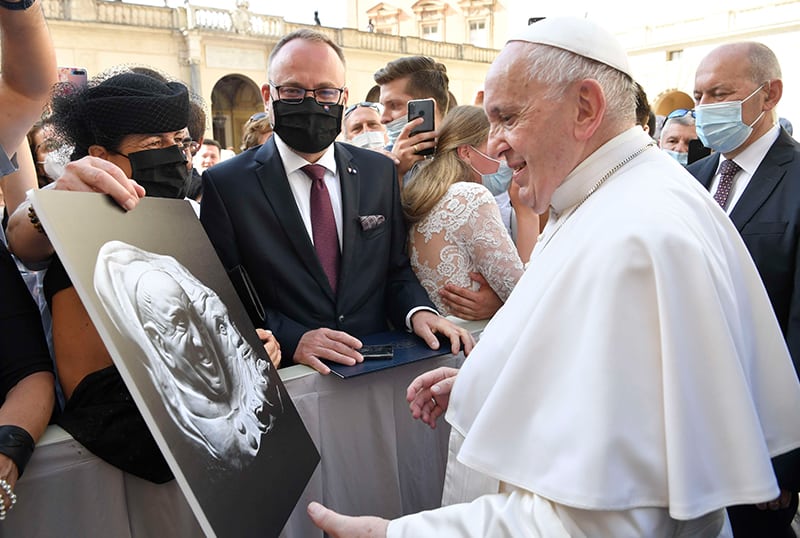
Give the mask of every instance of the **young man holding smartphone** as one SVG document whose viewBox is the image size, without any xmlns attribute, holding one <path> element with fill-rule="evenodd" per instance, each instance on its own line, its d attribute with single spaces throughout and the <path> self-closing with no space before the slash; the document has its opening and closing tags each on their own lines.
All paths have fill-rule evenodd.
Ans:
<svg viewBox="0 0 800 538">
<path fill-rule="evenodd" d="M 426 119 L 416 119 L 412 121 L 407 104 L 413 100 L 432 98 L 435 103 L 433 117 L 435 126 L 440 124 L 445 114 L 456 104 L 449 91 L 449 79 L 444 65 L 424 56 L 410 56 L 393 60 L 375 73 L 374 79 L 380 87 L 380 103 L 385 107 L 381 120 L 386 126 L 389 139 L 388 149 L 399 159 L 398 176 L 404 176 L 404 182 L 410 178 L 405 177 L 415 164 L 425 158 L 422 152 L 434 149 L 436 142 L 436 131 L 417 132 L 412 136 L 411 131 L 418 131 Z"/>
</svg>

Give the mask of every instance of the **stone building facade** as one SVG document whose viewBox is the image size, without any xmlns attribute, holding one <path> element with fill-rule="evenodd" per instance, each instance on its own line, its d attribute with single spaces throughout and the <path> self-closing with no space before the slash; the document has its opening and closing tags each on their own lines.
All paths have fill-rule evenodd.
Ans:
<svg viewBox="0 0 800 538">
<path fill-rule="evenodd" d="M 120 63 L 149 65 L 182 80 L 205 99 L 210 109 L 207 133 L 229 146 L 239 146 L 242 125 L 253 113 L 263 109 L 259 87 L 267 80 L 266 63 L 269 52 L 281 36 L 304 25 L 287 22 L 283 18 L 250 12 L 247 0 L 238 0 L 233 10 L 194 6 L 190 0 L 177 7 L 158 7 L 104 0 L 41 0 L 54 39 L 59 65 L 85 67 L 91 76 Z M 399 56 L 422 54 L 434 57 L 448 67 L 452 91 L 459 103 L 471 103 L 491 62 L 508 37 L 523 28 L 532 17 L 564 14 L 524 0 L 394 0 L 390 3 L 373 0 L 346 0 L 347 28 L 314 27 L 326 33 L 344 49 L 347 60 L 347 79 L 351 102 L 362 100 L 373 84 L 372 73 Z M 644 20 L 657 22 L 640 23 L 633 18 L 612 17 L 609 10 L 599 10 L 596 19 L 619 37 L 628 52 L 635 78 L 643 85 L 657 114 L 663 115 L 676 108 L 691 108 L 694 72 L 702 56 L 719 44 L 747 39 L 760 41 L 774 49 L 783 67 L 784 95 L 777 112 L 800 125 L 800 71 L 792 59 L 800 42 L 800 0 L 741 0 L 727 4 L 706 5 L 684 15 L 677 11 L 638 15 Z"/>
<path fill-rule="evenodd" d="M 207 102 L 210 111 L 207 133 L 227 146 L 239 147 L 242 125 L 253 113 L 263 110 L 260 88 L 267 80 L 267 58 L 273 46 L 283 35 L 305 25 L 288 23 L 284 19 L 250 12 L 246 1 L 240 0 L 236 10 L 194 7 L 188 2 L 180 7 L 157 7 L 101 0 L 41 0 L 55 45 L 58 65 L 85 67 L 90 77 L 120 63 L 150 66 L 184 81 Z M 431 56 L 447 65 L 451 81 L 451 89 L 458 101 L 471 103 L 497 50 L 460 44 L 344 28 L 314 27 L 328 35 L 343 48 L 347 59 L 347 79 L 351 102 L 362 101 L 373 84 L 372 74 L 389 61 L 401 56 L 421 54 Z"/>
</svg>

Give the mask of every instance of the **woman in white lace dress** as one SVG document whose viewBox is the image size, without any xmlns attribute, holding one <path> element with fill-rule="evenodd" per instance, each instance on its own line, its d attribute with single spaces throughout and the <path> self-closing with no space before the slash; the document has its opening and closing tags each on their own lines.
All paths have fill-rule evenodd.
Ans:
<svg viewBox="0 0 800 538">
<path fill-rule="evenodd" d="M 402 196 L 404 213 L 409 224 L 409 252 L 413 269 L 433 302 L 442 314 L 450 314 L 439 293 L 448 282 L 463 287 L 476 287 L 475 283 L 470 279 L 469 272 L 480 272 L 499 297 L 505 301 L 522 275 L 523 266 L 516 249 L 502 221 L 495 198 L 484 185 L 504 173 L 500 162 L 486 155 L 489 124 L 483 109 L 472 106 L 458 106 L 447 115 L 440 128 L 434 159 L 416 174 L 413 180 L 403 189 Z"/>
</svg>

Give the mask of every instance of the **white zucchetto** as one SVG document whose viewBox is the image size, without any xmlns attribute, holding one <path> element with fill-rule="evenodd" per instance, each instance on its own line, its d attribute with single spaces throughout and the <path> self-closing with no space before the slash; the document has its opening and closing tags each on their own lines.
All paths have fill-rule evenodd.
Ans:
<svg viewBox="0 0 800 538">
<path fill-rule="evenodd" d="M 555 17 L 544 19 L 528 26 L 521 33 L 511 38 L 508 42 L 521 41 L 537 44 L 543 44 L 566 50 L 609 66 L 620 71 L 633 79 L 629 65 L 627 55 L 616 37 L 593 22 L 586 19 L 571 17 Z"/>
</svg>

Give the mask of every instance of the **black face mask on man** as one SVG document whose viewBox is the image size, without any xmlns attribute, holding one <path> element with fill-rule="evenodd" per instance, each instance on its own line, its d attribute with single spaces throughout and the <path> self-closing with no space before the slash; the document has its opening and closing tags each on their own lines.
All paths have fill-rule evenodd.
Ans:
<svg viewBox="0 0 800 538">
<path fill-rule="evenodd" d="M 187 169 L 185 155 L 178 145 L 163 148 L 139 151 L 125 155 L 129 160 L 132 170 L 132 178 L 144 188 L 147 196 L 166 198 L 181 199 L 186 196 L 191 178 L 191 171 Z"/>
<path fill-rule="evenodd" d="M 277 100 L 272 101 L 274 125 L 273 129 L 287 145 L 298 152 L 307 153 L 316 153 L 323 150 L 333 143 L 341 130 L 344 107 L 338 104 L 322 105 L 318 104 L 314 98 L 308 97 L 298 104 L 290 104 Z"/>
</svg>

